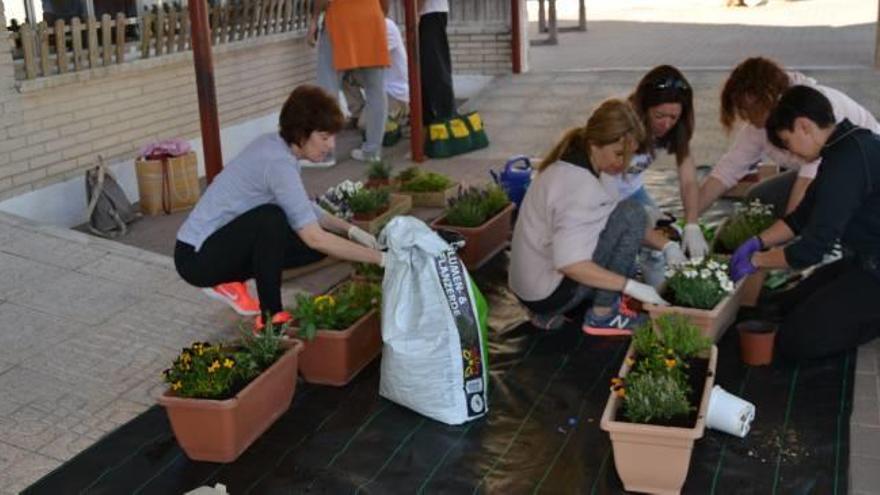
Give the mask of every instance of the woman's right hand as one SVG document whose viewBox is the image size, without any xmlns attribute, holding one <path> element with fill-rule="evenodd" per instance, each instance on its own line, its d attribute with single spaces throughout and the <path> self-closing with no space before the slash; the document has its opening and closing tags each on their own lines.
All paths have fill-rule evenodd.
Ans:
<svg viewBox="0 0 880 495">
<path fill-rule="evenodd" d="M 623 290 L 623 293 L 645 303 L 666 306 L 670 304 L 660 296 L 652 286 L 631 279 L 627 279 L 626 283 Z"/>
</svg>

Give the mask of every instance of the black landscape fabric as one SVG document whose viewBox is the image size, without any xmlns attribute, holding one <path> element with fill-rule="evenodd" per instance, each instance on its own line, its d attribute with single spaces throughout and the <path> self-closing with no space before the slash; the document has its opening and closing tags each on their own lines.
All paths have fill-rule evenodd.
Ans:
<svg viewBox="0 0 880 495">
<path fill-rule="evenodd" d="M 576 322 L 557 332 L 540 332 L 523 321 L 521 310 L 501 284 L 488 282 L 478 274 L 491 308 L 489 416 L 461 426 L 446 426 L 378 397 L 379 372 L 378 359 L 345 388 L 300 384 L 290 410 L 234 463 L 225 465 L 189 461 L 177 445 L 162 407 L 153 407 L 28 488 L 24 493 L 152 493 L 161 494 L 182 493 L 203 485 L 225 484 L 230 494 L 263 493 L 391 494 L 412 493 L 536 493 L 567 494 L 624 492 L 616 473 L 608 435 L 598 426 L 609 392 L 609 381 L 618 370 L 629 339 L 591 337 L 582 333 Z M 849 434 L 855 352 L 798 366 L 777 362 L 771 367 L 749 368 L 741 365 L 735 332 L 729 331 L 720 343 L 716 383 L 756 404 L 757 414 L 750 434 L 744 439 L 709 430 L 696 444 L 683 494 L 847 493 Z"/>
</svg>

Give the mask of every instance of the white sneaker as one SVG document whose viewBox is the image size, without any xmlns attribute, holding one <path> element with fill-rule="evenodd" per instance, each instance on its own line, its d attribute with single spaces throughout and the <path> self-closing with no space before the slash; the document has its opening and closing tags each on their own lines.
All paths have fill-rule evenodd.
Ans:
<svg viewBox="0 0 880 495">
<path fill-rule="evenodd" d="M 361 148 L 356 148 L 351 151 L 351 158 L 358 161 L 365 162 L 370 162 L 377 161 L 381 160 L 381 156 L 379 152 L 370 153 L 366 152 Z"/>
</svg>

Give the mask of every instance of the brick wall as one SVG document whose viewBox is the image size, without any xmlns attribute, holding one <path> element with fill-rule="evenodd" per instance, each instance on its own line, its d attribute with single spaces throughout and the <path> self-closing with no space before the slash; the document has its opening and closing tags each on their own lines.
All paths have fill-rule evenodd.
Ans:
<svg viewBox="0 0 880 495">
<path fill-rule="evenodd" d="M 100 153 L 109 161 L 131 158 L 139 147 L 152 140 L 174 137 L 196 138 L 199 133 L 199 119 L 191 51 L 78 73 L 20 82 L 18 89 L 13 78 L 11 57 L 8 51 L 0 50 L 0 187 L 0 200 L 80 175 L 84 169 L 95 163 Z M 261 38 L 214 48 L 215 76 L 221 127 L 258 117 L 278 110 L 288 94 L 296 85 L 314 80 L 314 51 L 305 45 L 300 35 L 290 33 Z"/>
<path fill-rule="evenodd" d="M 512 36 L 508 27 L 450 27 L 448 31 L 453 72 L 461 74 L 478 74 L 493 75 L 510 73 L 512 69 L 512 49 L 511 42 Z"/>
<path fill-rule="evenodd" d="M 199 136 L 198 110 L 191 51 L 81 72 L 16 82 L 10 50 L 0 50 L 0 201 L 81 175 L 84 170 L 95 163 L 99 153 L 110 163 L 132 158 L 140 146 L 150 141 L 173 137 L 194 138 Z M 314 81 L 314 52 L 298 33 L 285 33 L 214 47 L 214 62 L 221 126 L 247 121 L 278 110 L 291 89 L 301 83 Z M 497 24 L 480 25 L 468 24 L 448 27 L 454 72 L 461 74 L 509 74 L 511 52 L 509 27 Z M 6 39 L 5 22 L 0 22 L 0 39 Z"/>
</svg>

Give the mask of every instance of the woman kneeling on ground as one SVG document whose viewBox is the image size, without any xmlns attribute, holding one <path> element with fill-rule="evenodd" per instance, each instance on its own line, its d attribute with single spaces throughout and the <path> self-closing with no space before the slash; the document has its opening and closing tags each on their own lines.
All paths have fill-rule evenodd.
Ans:
<svg viewBox="0 0 880 495">
<path fill-rule="evenodd" d="M 658 151 L 662 150 L 675 156 L 681 198 L 684 209 L 685 223 L 683 234 L 684 247 L 692 258 L 702 258 L 708 253 L 708 245 L 698 224 L 699 211 L 698 206 L 699 193 L 695 165 L 689 146 L 694 130 L 693 90 L 680 70 L 668 65 L 660 65 L 645 74 L 628 100 L 644 125 L 647 136 L 634 155 L 625 171 L 615 178 L 621 199 L 635 199 L 649 211 L 649 218 L 653 219 L 660 216 L 655 202 L 645 188 L 642 175 L 654 162 Z M 645 248 L 640 255 L 645 281 L 656 287 L 664 281 L 665 265 L 677 265 L 685 260 L 677 243 L 672 243 L 664 253 Z"/>
<path fill-rule="evenodd" d="M 767 136 L 777 146 L 785 148 L 809 161 L 821 158 L 822 164 L 798 207 L 758 236 L 748 240 L 734 252 L 731 264 L 732 278 L 736 281 L 762 268 L 804 268 L 817 263 L 839 237 L 844 250 L 844 257 L 819 269 L 780 299 L 780 311 L 784 318 L 777 337 L 777 346 L 781 355 L 795 360 L 819 357 L 848 350 L 880 336 L 880 184 L 880 136 L 844 120 L 837 124 L 831 103 L 821 92 L 806 86 L 795 86 L 786 92 L 767 120 Z M 776 247 L 793 240 L 786 247 Z"/>
<path fill-rule="evenodd" d="M 279 131 L 261 136 L 252 142 L 216 176 L 178 232 L 175 250 L 175 265 L 182 278 L 192 285 L 204 288 L 208 295 L 226 302 L 241 315 L 258 315 L 254 328 L 262 330 L 264 319 L 270 317 L 275 325 L 291 320 L 289 313 L 282 311 L 281 282 L 283 269 L 311 264 L 328 255 L 339 259 L 383 265 L 383 253 L 372 235 L 324 211 L 309 199 L 301 179 L 299 159 L 319 160 L 334 147 L 335 135 L 344 126 L 344 118 L 334 98 L 316 86 L 302 85 L 293 91 L 281 109 Z M 259 302 L 253 300 L 243 282 L 251 278 L 255 279 Z M 346 235 L 352 242 L 334 234 Z"/>
<path fill-rule="evenodd" d="M 564 314 L 591 298 L 592 302 L 583 319 L 583 331 L 595 335 L 627 335 L 647 318 L 630 310 L 622 300 L 621 292 L 643 302 L 667 304 L 652 287 L 628 278 L 634 271 L 636 256 L 642 241 L 661 251 L 669 241 L 647 227 L 647 213 L 641 204 L 631 199 L 620 201 L 614 176 L 620 175 L 630 161 L 633 151 L 644 138 L 644 130 L 639 119 L 628 103 L 621 100 L 609 100 L 600 105 L 583 128 L 570 129 L 538 166 L 538 174 L 526 193 L 514 230 L 508 285 L 529 310 L 533 325 L 548 330 L 560 327 L 565 321 Z"/>
<path fill-rule="evenodd" d="M 747 195 L 747 201 L 758 199 L 763 203 L 773 205 L 775 214 L 780 218 L 794 210 L 801 201 L 808 186 L 816 175 L 821 159 L 808 161 L 774 145 L 763 128 L 769 115 L 784 91 L 795 85 L 811 86 L 825 96 L 830 101 L 836 123 L 847 119 L 855 125 L 880 133 L 880 125 L 871 113 L 841 91 L 821 84 L 799 72 L 787 71 L 771 60 L 755 56 L 740 63 L 730 74 L 721 93 L 721 124 L 729 133 L 739 119 L 745 123 L 738 131 L 730 148 L 719 160 L 700 187 L 699 208 L 701 212 L 707 209 L 723 194 L 749 173 L 752 167 L 767 159 L 789 171 L 751 187 Z"/>
</svg>

